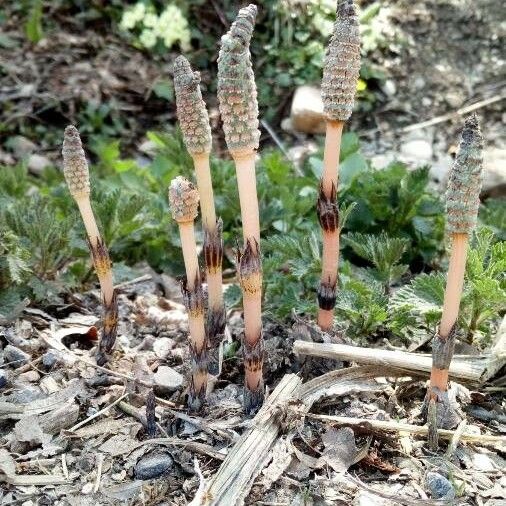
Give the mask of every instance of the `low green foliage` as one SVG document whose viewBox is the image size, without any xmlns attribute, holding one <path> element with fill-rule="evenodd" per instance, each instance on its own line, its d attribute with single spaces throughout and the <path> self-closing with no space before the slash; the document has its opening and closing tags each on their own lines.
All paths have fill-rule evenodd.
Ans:
<svg viewBox="0 0 506 506">
<path fill-rule="evenodd" d="M 470 342 L 477 337 L 491 337 L 490 326 L 500 314 L 506 310 L 506 242 L 495 242 L 491 229 L 483 228 L 476 233 L 472 246 L 469 250 L 466 268 L 464 292 L 461 302 L 458 325 Z M 412 326 L 421 327 L 434 334 L 441 315 L 445 285 L 445 276 L 442 272 L 418 275 L 408 284 L 399 289 L 390 299 L 389 308 L 392 329 L 400 335 L 409 339 Z"/>
<path fill-rule="evenodd" d="M 404 339 L 417 339 L 432 333 L 439 319 L 445 283 L 443 257 L 444 211 L 438 196 L 427 189 L 428 173 L 426 168 L 410 171 L 404 164 L 396 163 L 377 171 L 361 153 L 357 136 L 348 132 L 342 139 L 339 200 L 342 232 L 340 278 L 336 309 L 337 323 L 354 339 L 394 336 Z M 59 171 L 47 168 L 40 177 L 30 176 L 23 165 L 0 168 L 0 314 L 11 316 L 24 300 L 47 304 L 64 299 L 67 293 L 89 288 L 96 282 L 90 260 L 82 221 Z M 194 179 L 193 162 L 185 149 L 180 132 L 176 130 L 167 133 L 148 132 L 155 149 L 150 158 L 142 162 L 122 158 L 120 142 L 91 136 L 91 151 L 96 156 L 92 168 L 92 203 L 111 255 L 116 281 L 135 276 L 128 268 L 144 261 L 157 271 L 177 275 L 184 272 L 178 230 L 169 213 L 165 189 L 177 174 Z M 318 182 L 322 167 L 321 154 L 312 155 L 302 167 L 296 168 L 276 149 L 264 153 L 257 163 L 257 183 L 261 215 L 264 280 L 264 306 L 266 314 L 278 320 L 287 319 L 291 313 L 312 314 L 316 312 L 316 289 L 319 284 L 321 236 L 315 210 Z M 461 323 L 469 339 L 487 337 L 498 313 L 505 310 L 505 243 L 494 242 L 490 232 L 481 231 L 469 256 L 465 291 L 462 304 Z M 212 172 L 217 212 L 224 222 L 225 268 L 233 268 L 235 248 L 242 234 L 234 164 L 228 160 L 212 159 Z M 241 292 L 237 285 L 230 285 L 225 293 L 228 307 L 240 304 Z M 502 209 L 493 203 L 482 210 L 482 221 L 493 221 Z M 408 285 L 398 286 L 415 272 L 434 268 L 439 271 L 416 275 Z"/>
</svg>

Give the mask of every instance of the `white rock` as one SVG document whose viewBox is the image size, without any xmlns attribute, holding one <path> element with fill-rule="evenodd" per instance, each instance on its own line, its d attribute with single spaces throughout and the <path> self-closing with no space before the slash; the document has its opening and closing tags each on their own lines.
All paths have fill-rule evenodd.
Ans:
<svg viewBox="0 0 506 506">
<path fill-rule="evenodd" d="M 290 117 L 293 128 L 299 132 L 313 134 L 325 132 L 325 120 L 323 110 L 323 103 L 321 97 L 321 92 L 319 88 L 314 86 L 299 86 L 296 90 L 293 98 Z"/>
<path fill-rule="evenodd" d="M 38 176 L 43 170 L 46 167 L 53 165 L 51 161 L 47 157 L 40 155 L 34 153 L 29 156 L 27 165 L 30 172 Z"/>
<path fill-rule="evenodd" d="M 431 160 L 433 152 L 431 143 L 426 140 L 422 139 L 414 139 L 416 140 L 411 140 L 402 144 L 400 150 L 403 157 L 411 161 L 416 161 L 425 162 Z"/>
<path fill-rule="evenodd" d="M 34 152 L 37 148 L 36 144 L 27 138 L 19 135 L 20 136 L 16 136 L 10 140 L 9 144 L 14 154 L 17 159 L 22 159 L 28 156 Z"/>
<path fill-rule="evenodd" d="M 489 148 L 484 151 L 483 171 L 483 183 L 482 190 L 487 196 L 498 197 L 506 196 L 506 149 L 494 148 Z"/>
<path fill-rule="evenodd" d="M 393 97 L 396 93 L 397 89 L 394 81 L 390 79 L 388 79 L 384 81 L 385 82 L 381 85 L 381 89 L 386 96 Z"/>
<path fill-rule="evenodd" d="M 182 375 L 170 367 L 166 366 L 159 366 L 157 371 L 154 376 L 155 388 L 161 393 L 170 393 L 175 391 L 182 387 L 184 379 Z"/>
<path fill-rule="evenodd" d="M 171 349 L 174 349 L 175 343 L 173 339 L 162 337 L 155 340 L 153 344 L 153 350 L 155 354 L 158 358 L 165 359 L 168 355 Z"/>
</svg>

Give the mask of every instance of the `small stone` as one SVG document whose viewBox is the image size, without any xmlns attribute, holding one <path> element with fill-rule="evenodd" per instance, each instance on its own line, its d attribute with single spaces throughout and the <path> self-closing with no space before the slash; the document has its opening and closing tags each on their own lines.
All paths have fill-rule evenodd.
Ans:
<svg viewBox="0 0 506 506">
<path fill-rule="evenodd" d="M 421 102 L 424 107 L 428 107 L 432 105 L 432 100 L 428 97 L 424 97 L 426 96 L 422 97 Z"/>
<path fill-rule="evenodd" d="M 425 140 L 421 139 L 416 139 L 407 142 L 402 145 L 400 149 L 402 155 L 407 158 L 411 160 L 422 161 L 429 161 L 432 157 L 433 151 L 431 143 Z"/>
<path fill-rule="evenodd" d="M 296 89 L 292 103 L 290 117 L 293 129 L 299 132 L 313 134 L 325 133 L 326 123 L 320 89 L 313 86 L 301 86 Z"/>
<path fill-rule="evenodd" d="M 16 136 L 11 138 L 9 142 L 9 146 L 12 150 L 16 158 L 20 160 L 25 158 L 34 152 L 37 148 L 36 144 L 27 138 L 23 136 Z"/>
<path fill-rule="evenodd" d="M 389 97 L 393 97 L 396 93 L 397 91 L 396 86 L 394 81 L 390 79 L 386 79 L 388 80 L 385 80 L 381 87 L 381 89 L 385 95 Z"/>
<path fill-rule="evenodd" d="M 426 474 L 425 481 L 426 489 L 432 498 L 436 500 L 453 500 L 455 497 L 455 491 L 452 485 L 449 480 L 442 475 L 433 471 L 431 471 Z"/>
<path fill-rule="evenodd" d="M 158 358 L 164 359 L 168 356 L 170 351 L 175 347 L 175 343 L 173 339 L 165 337 L 156 339 L 153 343 L 153 350 Z"/>
<path fill-rule="evenodd" d="M 84 495 L 87 495 L 93 492 L 94 488 L 94 484 L 89 482 L 82 487 L 81 493 Z"/>
<path fill-rule="evenodd" d="M 145 455 L 139 459 L 134 469 L 134 475 L 136 479 L 145 480 L 158 478 L 167 474 L 171 469 L 173 465 L 173 459 L 169 453 L 165 452 L 157 452 Z"/>
<path fill-rule="evenodd" d="M 20 349 L 16 347 L 11 345 L 7 345 L 4 350 L 4 358 L 6 365 L 10 365 L 11 367 L 16 368 L 21 366 L 27 363 L 31 358 L 29 354 Z"/>
<path fill-rule="evenodd" d="M 44 395 L 40 389 L 34 385 L 21 383 L 16 383 L 16 387 L 6 401 L 15 403 L 16 404 L 27 404 L 33 401 L 44 397 Z"/>
<path fill-rule="evenodd" d="M 497 198 L 506 196 L 506 149 L 494 148 L 489 148 L 484 150 L 483 169 L 483 179 L 482 192 L 487 196 Z"/>
<path fill-rule="evenodd" d="M 50 349 L 42 356 L 42 362 L 44 366 L 46 369 L 50 369 L 54 367 L 55 365 L 59 360 L 59 354 L 56 350 Z"/>
<path fill-rule="evenodd" d="M 34 153 L 29 156 L 27 164 L 29 171 L 33 174 L 37 175 L 41 174 L 44 169 L 45 168 L 54 164 L 50 161 L 47 157 L 40 155 Z"/>
<path fill-rule="evenodd" d="M 155 388 L 159 393 L 170 393 L 175 391 L 181 388 L 184 380 L 182 375 L 170 367 L 166 366 L 160 366 L 154 376 Z"/>
<path fill-rule="evenodd" d="M 0 369 L 0 389 L 3 389 L 7 384 L 7 374 L 5 370 L 6 369 Z"/>
<path fill-rule="evenodd" d="M 18 378 L 21 381 L 29 383 L 34 383 L 39 381 L 40 379 L 40 375 L 37 371 L 33 370 L 31 370 L 26 372 L 19 375 Z"/>
<path fill-rule="evenodd" d="M 449 106 L 456 109 L 462 105 L 464 98 L 460 95 L 457 93 L 448 92 L 445 96 L 445 99 Z"/>
</svg>

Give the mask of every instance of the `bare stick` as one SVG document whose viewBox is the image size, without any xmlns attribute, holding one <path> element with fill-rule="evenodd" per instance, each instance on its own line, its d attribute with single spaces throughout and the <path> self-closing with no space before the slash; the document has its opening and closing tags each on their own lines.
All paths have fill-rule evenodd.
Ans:
<svg viewBox="0 0 506 506">
<path fill-rule="evenodd" d="M 74 126 L 69 126 L 65 129 L 62 153 L 64 162 L 64 174 L 70 192 L 78 205 L 87 233 L 89 246 L 97 276 L 100 284 L 104 309 L 102 334 L 96 356 L 97 364 L 102 365 L 106 363 L 115 343 L 117 330 L 118 316 L 117 294 L 114 289 L 111 263 L 105 243 L 99 232 L 90 202 L 90 193 L 89 170 L 78 132 Z"/>
<path fill-rule="evenodd" d="M 186 146 L 193 159 L 198 189 L 200 196 L 200 204 L 204 235 L 204 253 L 206 268 L 206 278 L 208 286 L 208 309 L 207 326 L 209 349 L 209 360 L 208 364 L 209 372 L 218 375 L 221 369 L 221 342 L 223 338 L 225 325 L 225 309 L 223 301 L 222 276 L 222 260 L 223 254 L 222 223 L 216 216 L 209 159 L 212 143 L 211 132 L 207 110 L 201 94 L 200 85 L 200 76 L 198 72 L 193 72 L 188 61 L 183 56 L 179 56 L 174 63 L 174 83 L 178 116 Z"/>
<path fill-rule="evenodd" d="M 211 480 L 206 495 L 209 499 L 208 505 L 221 505 L 225 506 L 241 504 L 249 492 L 254 481 L 264 466 L 269 456 L 269 451 L 274 443 L 280 428 L 280 419 L 275 415 L 281 411 L 296 392 L 301 383 L 300 378 L 293 374 L 284 376 L 267 400 L 265 404 L 252 421 L 251 428 L 247 429 L 228 454 L 215 476 Z"/>
<path fill-rule="evenodd" d="M 338 171 L 341 140 L 344 122 L 349 119 L 353 109 L 356 86 L 360 68 L 360 40 L 358 22 L 353 0 L 338 0 L 334 30 L 326 51 L 322 83 L 322 98 L 327 122 L 326 131 L 323 168 L 317 205 L 318 217 L 323 233 L 322 270 L 318 295 L 319 308 L 317 322 L 321 329 L 327 331 L 332 329 L 338 277 L 339 249 L 339 222 L 337 198 L 338 184 Z"/>
<path fill-rule="evenodd" d="M 241 10 L 227 34 L 222 37 L 222 45 L 218 60 L 218 100 L 228 149 L 235 161 L 240 201 L 244 244 L 242 251 L 238 255 L 239 276 L 243 295 L 245 330 L 243 345 L 245 373 L 244 408 L 249 415 L 255 413 L 262 404 L 264 392 L 262 371 L 264 353 L 261 314 L 261 300 L 262 278 L 260 250 L 260 234 L 259 215 L 255 173 L 255 154 L 259 144 L 257 91 L 252 68 L 249 46 L 253 31 L 257 10 L 255 5 L 251 4 Z"/>
<path fill-rule="evenodd" d="M 169 190 L 169 200 L 173 219 L 178 222 L 186 272 L 186 277 L 181 286 L 185 304 L 188 314 L 190 351 L 191 357 L 191 379 L 189 387 L 188 405 L 191 410 L 199 410 L 202 406 L 206 397 L 207 381 L 207 338 L 205 328 L 203 298 L 193 223 L 197 215 L 199 195 L 192 183 L 182 177 L 176 177 L 171 183 Z"/>
<path fill-rule="evenodd" d="M 427 426 L 419 426 L 400 422 L 371 419 L 363 419 L 351 417 L 323 415 L 309 413 L 304 416 L 311 419 L 326 421 L 340 425 L 368 431 L 403 432 L 424 436 L 428 434 L 428 430 Z M 484 444 L 502 446 L 506 445 L 506 436 L 497 436 L 482 434 L 475 434 L 464 432 L 458 435 L 462 441 Z M 437 431 L 440 438 L 450 440 L 455 436 L 456 432 L 452 430 L 438 429 Z"/>
</svg>

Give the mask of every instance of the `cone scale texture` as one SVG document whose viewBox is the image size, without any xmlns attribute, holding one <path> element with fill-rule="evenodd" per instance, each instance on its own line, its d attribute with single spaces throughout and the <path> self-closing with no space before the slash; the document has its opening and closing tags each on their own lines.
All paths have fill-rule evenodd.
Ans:
<svg viewBox="0 0 506 506">
<path fill-rule="evenodd" d="M 174 84 L 176 99 L 177 113 L 183 135 L 184 141 L 188 151 L 191 155 L 206 154 L 210 153 L 212 141 L 209 119 L 205 103 L 202 98 L 200 87 L 200 76 L 199 72 L 193 72 L 187 59 L 183 56 L 179 56 L 174 63 Z"/>
<path fill-rule="evenodd" d="M 471 235 L 475 227 L 477 218 L 482 180 L 483 146 L 483 140 L 478 121 L 477 116 L 473 115 L 466 120 L 464 126 L 458 151 L 455 161 L 450 173 L 446 194 L 447 230 L 449 234 L 464 234 Z"/>
<path fill-rule="evenodd" d="M 222 37 L 218 61 L 218 93 L 219 105 L 227 146 L 232 155 L 238 155 L 256 150 L 259 145 L 260 132 L 258 128 L 258 112 L 257 93 L 251 61 L 249 46 L 253 31 L 257 10 L 255 5 L 250 5 L 240 10 L 238 15 L 227 34 Z"/>
<path fill-rule="evenodd" d="M 359 23 L 353 0 L 339 0 L 337 8 L 333 34 L 330 40 L 325 54 L 322 84 L 322 97 L 324 108 L 324 112 L 328 120 L 335 121 L 347 121 L 353 112 L 354 100 L 361 63 L 360 58 L 360 42 Z"/>
</svg>

